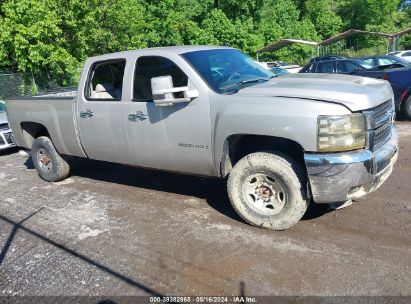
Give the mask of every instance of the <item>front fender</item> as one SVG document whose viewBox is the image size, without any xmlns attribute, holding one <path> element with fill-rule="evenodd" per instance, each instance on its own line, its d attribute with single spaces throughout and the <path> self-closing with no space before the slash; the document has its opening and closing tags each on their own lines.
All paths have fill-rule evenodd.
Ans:
<svg viewBox="0 0 411 304">
<path fill-rule="evenodd" d="M 247 98 L 241 98 L 234 99 L 235 95 L 221 96 L 218 103 L 219 107 L 215 114 L 213 141 L 214 152 L 214 168 L 218 173 L 223 155 L 224 145 L 225 141 L 232 135 L 259 135 L 270 136 L 288 139 L 297 143 L 306 151 L 316 151 L 317 147 L 317 119 L 319 115 L 339 115 L 352 113 L 346 108 L 338 104 L 325 102 L 314 100 L 307 100 L 296 98 L 277 97 L 259 98 L 256 100 L 250 100 Z"/>
</svg>

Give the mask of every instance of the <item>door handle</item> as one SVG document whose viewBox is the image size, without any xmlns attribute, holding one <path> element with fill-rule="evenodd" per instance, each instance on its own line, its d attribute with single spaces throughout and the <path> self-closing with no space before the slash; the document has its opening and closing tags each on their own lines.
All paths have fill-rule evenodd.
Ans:
<svg viewBox="0 0 411 304">
<path fill-rule="evenodd" d="M 80 113 L 80 117 L 83 118 L 90 118 L 94 116 L 94 112 L 90 111 L 92 110 L 86 109 L 85 111 L 81 111 Z"/>
<path fill-rule="evenodd" d="M 142 112 L 141 111 L 137 111 L 137 112 L 133 114 L 129 114 L 128 117 L 129 120 L 132 121 L 141 121 L 145 120 L 148 116 Z"/>
</svg>

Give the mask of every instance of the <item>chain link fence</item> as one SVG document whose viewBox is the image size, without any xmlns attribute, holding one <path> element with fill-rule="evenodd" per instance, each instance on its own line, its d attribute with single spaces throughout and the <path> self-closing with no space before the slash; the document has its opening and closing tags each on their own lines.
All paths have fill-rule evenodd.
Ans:
<svg viewBox="0 0 411 304">
<path fill-rule="evenodd" d="M 31 96 L 51 94 L 60 93 L 70 92 L 76 90 L 77 82 L 73 80 L 68 82 L 70 86 L 61 86 L 51 79 L 47 78 L 48 77 L 36 76 L 30 74 L 8 73 L 0 72 L 0 101 L 11 97 L 26 96 Z"/>
</svg>

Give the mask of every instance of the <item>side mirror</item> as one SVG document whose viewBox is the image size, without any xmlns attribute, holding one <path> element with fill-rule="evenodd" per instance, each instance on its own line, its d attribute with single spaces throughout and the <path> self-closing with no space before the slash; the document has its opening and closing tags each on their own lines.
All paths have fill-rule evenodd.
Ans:
<svg viewBox="0 0 411 304">
<path fill-rule="evenodd" d="M 161 76 L 159 77 L 155 77 L 151 79 L 151 87 L 153 96 L 153 100 L 156 106 L 168 106 L 177 103 L 191 102 L 195 98 L 199 96 L 199 92 L 195 89 L 189 89 L 187 86 L 183 87 L 174 87 L 173 85 L 172 76 Z M 183 93 L 184 98 L 175 98 L 173 93 Z"/>
</svg>

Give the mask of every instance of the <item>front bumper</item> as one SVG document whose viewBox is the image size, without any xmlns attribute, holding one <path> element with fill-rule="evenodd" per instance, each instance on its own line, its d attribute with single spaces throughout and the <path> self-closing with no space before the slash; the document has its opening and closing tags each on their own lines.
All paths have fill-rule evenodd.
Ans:
<svg viewBox="0 0 411 304">
<path fill-rule="evenodd" d="M 12 133 L 11 129 L 7 129 L 3 130 L 0 130 L 0 150 L 16 146 Z"/>
<path fill-rule="evenodd" d="M 375 190 L 382 185 L 391 173 L 398 156 L 398 138 L 396 126 L 392 124 L 391 131 L 391 137 L 389 141 L 373 152 L 365 150 L 349 152 L 317 154 L 307 153 L 304 156 L 311 188 L 312 198 L 317 203 L 330 203 L 348 201 L 346 200 L 359 198 Z"/>
</svg>

